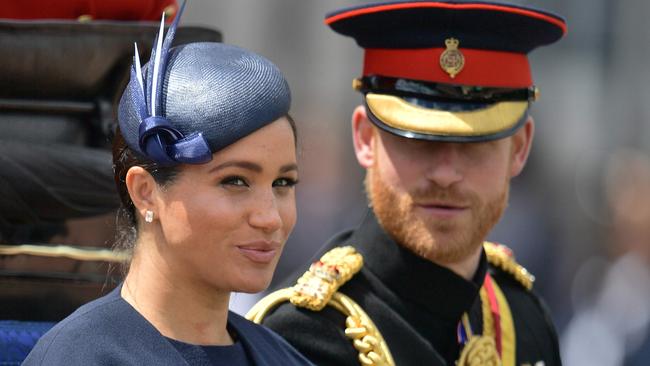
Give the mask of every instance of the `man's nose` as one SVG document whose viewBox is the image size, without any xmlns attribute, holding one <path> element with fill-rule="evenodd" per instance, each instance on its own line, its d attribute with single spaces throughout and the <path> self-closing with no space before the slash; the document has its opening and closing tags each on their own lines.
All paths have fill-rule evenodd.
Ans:
<svg viewBox="0 0 650 366">
<path fill-rule="evenodd" d="M 428 167 L 426 173 L 426 178 L 442 188 L 447 188 L 463 179 L 462 170 L 462 158 L 459 152 L 459 147 L 454 143 L 441 143 L 434 146 L 428 155 Z"/>
</svg>

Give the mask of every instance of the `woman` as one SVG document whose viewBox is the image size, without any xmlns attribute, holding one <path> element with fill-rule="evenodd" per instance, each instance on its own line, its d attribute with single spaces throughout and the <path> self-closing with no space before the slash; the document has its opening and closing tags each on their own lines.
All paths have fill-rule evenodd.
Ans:
<svg viewBox="0 0 650 366">
<path fill-rule="evenodd" d="M 162 29 L 148 65 L 141 69 L 137 49 L 130 81 L 119 103 L 119 124 L 113 147 L 115 178 L 123 203 L 122 220 L 127 223 L 121 243 L 132 250 L 132 260 L 124 283 L 108 295 L 83 306 L 56 326 L 41 339 L 24 363 L 28 365 L 302 365 L 311 364 L 277 335 L 228 311 L 230 292 L 258 292 L 268 287 L 283 246 L 296 221 L 294 186 L 298 179 L 294 124 L 288 115 L 290 95 L 287 83 L 277 68 L 266 59 L 237 47 L 214 43 L 193 43 L 169 49 L 182 8 L 163 42 Z"/>
</svg>

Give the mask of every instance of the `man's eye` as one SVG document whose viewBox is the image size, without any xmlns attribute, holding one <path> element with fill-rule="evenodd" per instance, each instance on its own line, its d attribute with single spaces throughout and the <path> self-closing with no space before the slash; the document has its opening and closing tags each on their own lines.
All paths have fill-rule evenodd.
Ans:
<svg viewBox="0 0 650 366">
<path fill-rule="evenodd" d="M 244 178 L 236 176 L 231 176 L 233 177 L 228 177 L 222 180 L 221 183 L 223 185 L 235 186 L 242 187 L 247 187 L 248 185 Z"/>
</svg>

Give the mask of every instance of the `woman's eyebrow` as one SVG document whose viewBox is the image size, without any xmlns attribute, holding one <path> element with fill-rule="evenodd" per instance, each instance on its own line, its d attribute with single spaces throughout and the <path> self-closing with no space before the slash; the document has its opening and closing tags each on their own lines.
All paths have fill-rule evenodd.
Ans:
<svg viewBox="0 0 650 366">
<path fill-rule="evenodd" d="M 209 172 L 210 173 L 224 169 L 230 167 L 237 167 L 249 170 L 254 172 L 259 173 L 263 171 L 263 167 L 261 165 L 248 161 L 229 161 L 218 165 L 210 169 Z M 294 163 L 290 163 L 282 166 L 279 170 L 280 173 L 285 173 L 291 171 L 298 170 L 298 166 Z"/>
<path fill-rule="evenodd" d="M 258 173 L 263 171 L 263 168 L 259 165 L 255 163 L 247 161 L 229 161 L 218 165 L 210 169 L 209 172 L 210 173 L 230 167 L 237 167 L 249 170 Z"/>
<path fill-rule="evenodd" d="M 285 173 L 291 171 L 298 170 L 298 168 L 297 164 L 293 163 L 292 164 L 288 164 L 281 167 L 279 171 L 281 173 Z"/>
</svg>

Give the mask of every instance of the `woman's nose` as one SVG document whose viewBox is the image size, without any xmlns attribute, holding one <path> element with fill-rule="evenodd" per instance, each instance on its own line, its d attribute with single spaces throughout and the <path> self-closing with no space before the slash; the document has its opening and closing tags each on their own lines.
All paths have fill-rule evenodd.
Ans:
<svg viewBox="0 0 650 366">
<path fill-rule="evenodd" d="M 279 230 L 282 226 L 282 218 L 280 214 L 276 199 L 272 191 L 261 196 L 255 200 L 253 209 L 250 215 L 249 221 L 250 225 L 263 231 L 269 233 Z"/>
</svg>

